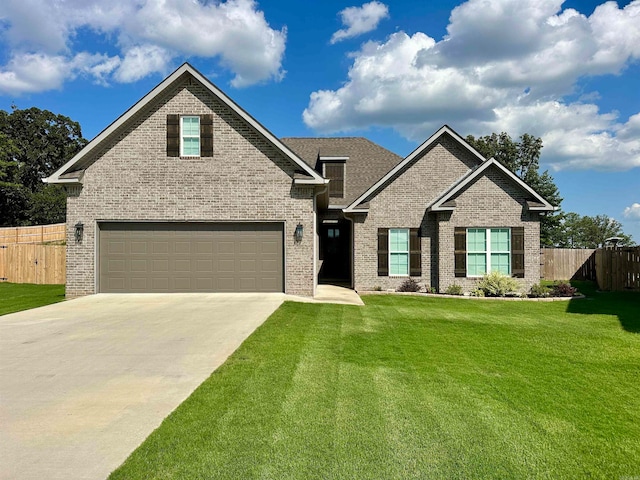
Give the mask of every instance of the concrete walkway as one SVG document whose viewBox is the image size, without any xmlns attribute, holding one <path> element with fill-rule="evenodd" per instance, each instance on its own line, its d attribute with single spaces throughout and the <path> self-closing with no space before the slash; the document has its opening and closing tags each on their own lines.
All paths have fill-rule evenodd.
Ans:
<svg viewBox="0 0 640 480">
<path fill-rule="evenodd" d="M 342 287 L 331 285 L 318 285 L 316 289 L 316 294 L 314 298 L 315 302 L 355 305 L 365 305 L 360 297 L 354 290 Z"/>
<path fill-rule="evenodd" d="M 228 294 L 117 295 L 99 294 L 0 317 L 0 478 L 16 480 L 29 479 L 104 479 L 183 401 L 283 302 L 285 294 Z"/>
</svg>

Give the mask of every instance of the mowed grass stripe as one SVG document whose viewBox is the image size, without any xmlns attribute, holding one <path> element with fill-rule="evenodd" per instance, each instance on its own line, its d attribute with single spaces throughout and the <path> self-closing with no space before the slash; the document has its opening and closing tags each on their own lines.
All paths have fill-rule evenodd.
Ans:
<svg viewBox="0 0 640 480">
<path fill-rule="evenodd" d="M 640 377 L 640 335 L 634 332 L 640 322 L 634 318 L 640 295 L 594 294 L 591 301 L 546 303 L 499 302 L 393 296 L 365 297 L 365 307 L 286 303 L 260 328 L 142 444 L 111 478 L 619 478 L 640 472 L 640 401 L 637 382 Z"/>
</svg>

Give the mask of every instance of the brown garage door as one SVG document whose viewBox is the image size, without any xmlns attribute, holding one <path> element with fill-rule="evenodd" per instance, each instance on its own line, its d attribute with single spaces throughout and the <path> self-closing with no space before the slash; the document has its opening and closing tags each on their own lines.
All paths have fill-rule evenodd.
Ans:
<svg viewBox="0 0 640 480">
<path fill-rule="evenodd" d="M 112 293 L 145 292 L 283 292 L 283 225 L 279 223 L 258 224 L 254 223 L 219 224 L 193 223 L 100 223 L 99 228 L 99 291 Z"/>
</svg>

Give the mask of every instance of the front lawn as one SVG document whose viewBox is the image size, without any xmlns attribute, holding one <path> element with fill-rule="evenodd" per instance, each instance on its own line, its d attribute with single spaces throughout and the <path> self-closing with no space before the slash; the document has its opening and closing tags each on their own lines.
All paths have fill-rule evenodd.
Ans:
<svg viewBox="0 0 640 480">
<path fill-rule="evenodd" d="M 0 283 L 0 315 L 6 314 L 38 307 L 61 301 L 65 299 L 65 285 L 45 285 L 27 284 L 5 283 Z"/>
<path fill-rule="evenodd" d="M 633 332 L 640 322 L 640 294 L 591 293 L 589 299 L 547 303 L 469 300 L 384 295 L 364 297 L 366 307 L 286 303 L 166 420 L 110 478 L 114 479 L 387 478 L 636 478 L 640 473 L 640 334 Z"/>
</svg>

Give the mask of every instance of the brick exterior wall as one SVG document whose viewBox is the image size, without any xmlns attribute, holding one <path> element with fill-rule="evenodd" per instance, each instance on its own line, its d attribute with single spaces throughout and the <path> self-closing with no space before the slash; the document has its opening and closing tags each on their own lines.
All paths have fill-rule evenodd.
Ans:
<svg viewBox="0 0 640 480">
<path fill-rule="evenodd" d="M 422 237 L 422 276 L 414 278 L 423 285 L 437 286 L 437 257 L 435 248 L 437 244 L 437 224 L 432 215 L 427 215 L 426 210 L 427 205 L 470 169 L 478 165 L 479 160 L 468 151 L 447 135 L 443 135 L 440 139 L 418 158 L 402 173 L 371 200 L 368 214 L 354 216 L 354 289 L 359 290 L 372 290 L 378 287 L 384 290 L 397 288 L 407 277 L 377 276 L 377 236 L 378 228 L 420 228 Z"/>
<path fill-rule="evenodd" d="M 454 277 L 454 227 L 524 227 L 525 247 L 525 277 L 518 280 L 524 293 L 528 291 L 532 285 L 540 281 L 540 222 L 538 213 L 527 211 L 525 207 L 526 194 L 510 180 L 496 166 L 491 166 L 483 175 L 456 196 L 456 207 L 452 213 L 446 212 L 438 212 L 438 231 L 439 264 L 438 273 L 440 290 L 444 291 L 452 284 L 460 284 L 467 293 L 474 289 L 479 279 L 474 278 Z"/>
<path fill-rule="evenodd" d="M 446 134 L 441 139 L 371 200 L 368 215 L 354 215 L 354 285 L 356 290 L 395 289 L 408 277 L 377 276 L 377 228 L 420 228 L 422 247 L 422 277 L 412 277 L 422 285 L 435 287 L 439 291 L 444 291 L 449 285 L 456 283 L 463 286 L 466 291 L 472 290 L 478 280 L 454 277 L 454 230 L 455 226 L 474 227 L 525 227 L 525 278 L 520 280 L 523 290 L 539 281 L 539 214 L 524 212 L 525 193 L 496 168 L 492 167 L 479 179 L 459 194 L 456 199 L 457 205 L 453 213 L 428 213 L 425 208 L 445 190 L 480 161 Z"/>
<path fill-rule="evenodd" d="M 314 287 L 313 256 L 313 187 L 294 187 L 292 179 L 296 166 L 260 135 L 197 82 L 192 85 L 184 78 L 177 84 L 172 86 L 109 138 L 90 160 L 95 162 L 86 169 L 82 187 L 70 187 L 67 204 L 67 296 L 72 297 L 95 293 L 98 221 L 284 221 L 285 267 L 285 293 L 312 296 Z M 179 158 L 166 156 L 166 114 L 214 114 L 214 153 L 212 158 Z M 81 245 L 74 241 L 74 224 L 84 222 L 84 237 Z M 302 242 L 296 244 L 293 235 L 297 223 L 302 223 L 306 231 Z"/>
</svg>

